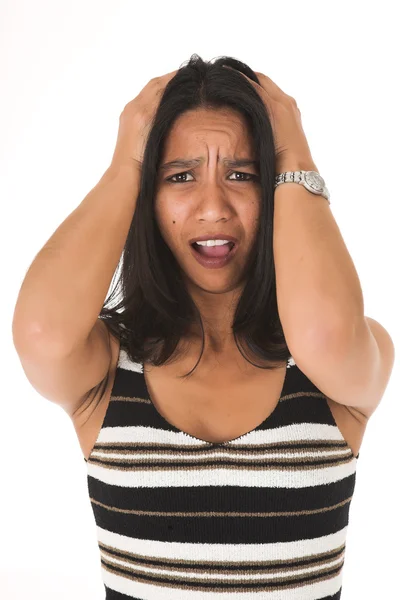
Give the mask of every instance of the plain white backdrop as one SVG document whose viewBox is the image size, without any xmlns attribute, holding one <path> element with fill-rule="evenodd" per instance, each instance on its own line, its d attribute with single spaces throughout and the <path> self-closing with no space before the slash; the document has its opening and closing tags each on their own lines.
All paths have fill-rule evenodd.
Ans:
<svg viewBox="0 0 400 600">
<path fill-rule="evenodd" d="M 0 70 L 1 268 L 2 276 L 0 347 L 3 378 L 0 429 L 1 482 L 0 509 L 0 596 L 6 600 L 100 600 L 104 598 L 94 520 L 86 485 L 86 467 L 73 425 L 63 409 L 39 395 L 26 379 L 13 344 L 11 327 L 16 298 L 29 265 L 51 235 L 96 184 L 108 166 L 115 146 L 119 116 L 126 103 L 137 95 L 150 79 L 175 70 L 195 52 L 207 60 L 230 54 L 268 76 L 297 101 L 313 158 L 331 193 L 331 208 L 355 265 L 362 285 L 366 315 L 378 320 L 389 331 L 397 349 L 400 341 L 399 300 L 399 175 L 400 105 L 399 64 L 400 50 L 394 2 L 322 1 L 284 2 L 151 2 L 88 0 L 0 0 Z M 342 596 L 344 600 L 398 598 L 399 529 L 399 374 L 396 365 L 381 403 L 368 424 L 360 452 L 355 493 L 351 505 Z"/>
</svg>

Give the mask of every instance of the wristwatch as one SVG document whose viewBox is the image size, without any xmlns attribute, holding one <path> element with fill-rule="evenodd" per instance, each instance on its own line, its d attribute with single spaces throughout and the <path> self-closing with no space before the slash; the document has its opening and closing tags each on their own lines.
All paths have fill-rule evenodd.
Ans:
<svg viewBox="0 0 400 600">
<path fill-rule="evenodd" d="M 292 182 L 301 184 L 309 191 L 317 195 L 321 195 L 328 200 L 329 205 L 330 203 L 330 194 L 321 175 L 315 171 L 307 171 L 302 170 L 298 171 L 293 171 L 281 173 L 275 176 L 275 188 L 280 184 Z"/>
</svg>

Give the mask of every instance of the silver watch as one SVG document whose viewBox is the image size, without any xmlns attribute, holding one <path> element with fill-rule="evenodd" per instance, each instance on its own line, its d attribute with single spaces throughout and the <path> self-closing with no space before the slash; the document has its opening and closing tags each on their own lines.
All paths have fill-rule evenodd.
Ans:
<svg viewBox="0 0 400 600">
<path fill-rule="evenodd" d="M 330 205 L 330 194 L 321 175 L 315 171 L 307 171 L 301 170 L 299 171 L 293 171 L 281 173 L 275 176 L 275 188 L 279 185 L 285 183 L 298 183 L 314 194 L 321 195 L 327 199 Z"/>
</svg>

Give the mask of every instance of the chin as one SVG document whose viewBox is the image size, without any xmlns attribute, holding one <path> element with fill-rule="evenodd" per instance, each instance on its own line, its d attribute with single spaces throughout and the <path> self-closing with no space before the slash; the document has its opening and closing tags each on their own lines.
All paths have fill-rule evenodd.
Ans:
<svg viewBox="0 0 400 600">
<path fill-rule="evenodd" d="M 239 279 L 239 282 L 235 276 L 234 280 L 221 277 L 221 275 L 218 277 L 209 277 L 205 276 L 202 278 L 196 279 L 185 276 L 184 282 L 189 291 L 196 289 L 211 294 L 224 294 L 236 291 L 242 291 L 245 281 Z"/>
</svg>

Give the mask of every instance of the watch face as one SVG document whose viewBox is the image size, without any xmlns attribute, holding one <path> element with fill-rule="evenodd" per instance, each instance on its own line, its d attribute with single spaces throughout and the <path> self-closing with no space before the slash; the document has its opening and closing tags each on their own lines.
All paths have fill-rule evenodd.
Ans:
<svg viewBox="0 0 400 600">
<path fill-rule="evenodd" d="M 310 171 L 305 174 L 305 180 L 310 186 L 316 190 L 321 191 L 323 191 L 325 185 L 325 181 L 324 180 L 320 174 L 314 171 Z"/>
</svg>

